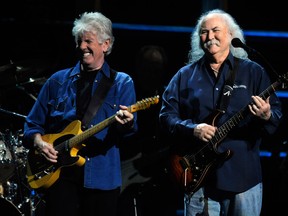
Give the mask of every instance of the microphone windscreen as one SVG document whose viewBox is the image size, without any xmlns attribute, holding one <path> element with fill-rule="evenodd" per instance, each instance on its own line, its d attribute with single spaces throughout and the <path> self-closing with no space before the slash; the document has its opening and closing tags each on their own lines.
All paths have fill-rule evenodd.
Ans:
<svg viewBox="0 0 288 216">
<path fill-rule="evenodd" d="M 235 47 L 243 47 L 243 45 L 242 41 L 238 38 L 233 38 L 231 42 L 234 48 Z"/>
</svg>

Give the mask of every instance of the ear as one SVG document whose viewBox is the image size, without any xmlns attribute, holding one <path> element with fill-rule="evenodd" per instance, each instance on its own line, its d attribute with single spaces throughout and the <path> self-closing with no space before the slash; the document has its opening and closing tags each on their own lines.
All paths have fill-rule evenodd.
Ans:
<svg viewBox="0 0 288 216">
<path fill-rule="evenodd" d="M 106 53 L 110 45 L 110 39 L 109 39 L 105 40 L 105 41 L 102 45 L 103 52 Z"/>
</svg>

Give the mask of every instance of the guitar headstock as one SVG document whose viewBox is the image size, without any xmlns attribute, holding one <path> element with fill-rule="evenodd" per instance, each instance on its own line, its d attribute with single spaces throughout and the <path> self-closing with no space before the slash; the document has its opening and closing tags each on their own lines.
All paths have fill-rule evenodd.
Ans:
<svg viewBox="0 0 288 216">
<path fill-rule="evenodd" d="M 133 113 L 134 112 L 141 110 L 143 110 L 149 108 L 151 105 L 156 104 L 159 102 L 159 95 L 156 95 L 156 96 L 143 99 L 142 100 L 137 102 L 129 107 L 129 111 Z"/>
</svg>

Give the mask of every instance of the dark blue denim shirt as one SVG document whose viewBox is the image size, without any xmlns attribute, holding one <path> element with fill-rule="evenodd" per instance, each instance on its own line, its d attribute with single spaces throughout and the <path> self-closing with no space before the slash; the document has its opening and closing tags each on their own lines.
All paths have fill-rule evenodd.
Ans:
<svg viewBox="0 0 288 216">
<path fill-rule="evenodd" d="M 51 76 L 43 86 L 31 111 L 27 117 L 24 127 L 24 140 L 29 140 L 32 142 L 24 144 L 29 148 L 34 143 L 31 139 L 33 134 L 38 133 L 42 135 L 49 134 L 54 134 L 63 131 L 68 124 L 77 119 L 76 112 L 76 82 L 79 78 L 80 74 L 80 63 L 78 62 L 75 67 L 62 70 L 57 72 Z M 91 149 L 87 147 L 92 154 L 86 157 L 84 179 L 84 186 L 89 188 L 109 190 L 121 186 L 121 173 L 119 149 L 118 142 L 121 137 L 131 135 L 137 131 L 137 114 L 135 111 L 134 116 L 134 125 L 133 129 L 120 130 L 114 124 L 110 125 L 92 136 L 94 140 L 90 145 L 96 147 Z M 119 104 L 129 106 L 135 104 L 136 98 L 133 80 L 128 74 L 121 72 L 117 72 L 114 82 L 101 106 L 99 108 L 96 115 L 91 121 L 91 125 L 95 125 L 115 114 L 119 108 Z M 100 70 L 97 74 L 91 91 L 94 92 L 99 82 L 103 76 L 111 77 L 110 69 L 106 61 Z"/>
<path fill-rule="evenodd" d="M 162 105 L 159 116 L 160 123 L 164 130 L 174 137 L 181 137 L 181 142 L 191 145 L 196 142 L 192 132 L 197 124 L 205 122 L 208 116 L 212 114 L 219 106 L 219 101 L 225 81 L 231 69 L 235 67 L 234 57 L 230 53 L 226 60 L 222 65 L 221 72 L 217 79 L 212 72 L 208 70 L 204 63 L 205 57 L 193 64 L 189 64 L 181 68 L 174 76 L 171 80 L 162 96 Z M 272 92 L 270 100 L 272 115 L 269 121 L 265 121 L 248 114 L 228 135 L 221 143 L 218 147 L 219 153 L 228 149 L 232 150 L 233 156 L 222 165 L 216 172 L 216 179 L 215 183 L 218 189 L 237 192 L 244 191 L 261 182 L 262 178 L 259 150 L 263 132 L 271 134 L 276 131 L 282 115 L 280 102 L 276 95 Z M 242 109 L 252 102 L 251 96 L 260 94 L 268 87 L 272 84 L 268 75 L 260 65 L 247 59 L 239 59 L 239 64 L 229 104 L 225 114 L 221 114 L 217 119 L 215 126 L 219 127 Z M 174 144 L 179 144 L 180 141 Z M 206 122 L 211 124 L 213 122 Z"/>
</svg>

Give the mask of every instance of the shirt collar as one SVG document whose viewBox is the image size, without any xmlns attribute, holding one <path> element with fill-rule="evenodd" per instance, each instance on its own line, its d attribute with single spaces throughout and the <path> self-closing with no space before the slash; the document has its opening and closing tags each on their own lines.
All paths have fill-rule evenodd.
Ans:
<svg viewBox="0 0 288 216">
<path fill-rule="evenodd" d="M 103 65 L 102 64 L 102 68 L 98 71 L 100 72 L 107 77 L 110 78 L 111 76 L 110 68 L 107 62 L 105 61 Z M 73 69 L 72 67 L 72 71 L 70 75 L 71 76 L 79 76 L 80 74 L 81 68 L 81 64 L 79 60 Z"/>
</svg>

